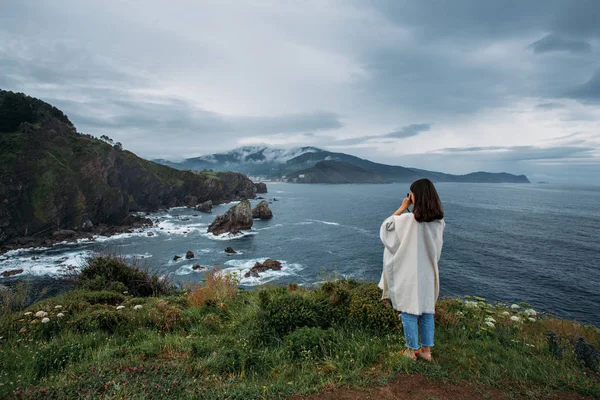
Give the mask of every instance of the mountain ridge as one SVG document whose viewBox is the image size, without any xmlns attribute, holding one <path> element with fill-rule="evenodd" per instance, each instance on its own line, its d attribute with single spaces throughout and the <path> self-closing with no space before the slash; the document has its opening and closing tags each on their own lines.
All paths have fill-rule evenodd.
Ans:
<svg viewBox="0 0 600 400">
<path fill-rule="evenodd" d="M 306 183 L 306 174 L 313 174 L 309 180 L 313 183 L 365 183 L 404 182 L 413 181 L 423 177 L 438 182 L 501 183 L 531 183 L 525 175 L 516 175 L 504 172 L 496 173 L 481 171 L 460 175 L 451 174 L 401 166 L 384 164 L 375 162 L 345 153 L 333 152 L 311 146 L 297 147 L 288 150 L 271 148 L 264 146 L 247 146 L 234 149 L 230 151 L 186 159 L 181 162 L 174 162 L 159 160 L 154 161 L 180 169 L 201 170 L 205 169 L 216 170 L 231 170 L 266 179 Z M 370 172 L 373 179 L 365 179 L 367 175 L 363 173 L 358 174 L 350 165 L 358 167 Z M 336 161 L 342 163 L 337 165 L 327 164 L 316 165 L 322 161 Z M 265 154 L 285 154 L 286 156 L 267 158 Z M 325 170 L 330 171 L 333 175 L 325 176 Z M 352 176 L 356 176 L 356 180 L 351 180 Z M 309 170 L 316 166 L 317 170 Z M 305 178 L 298 177 L 305 174 Z"/>
</svg>

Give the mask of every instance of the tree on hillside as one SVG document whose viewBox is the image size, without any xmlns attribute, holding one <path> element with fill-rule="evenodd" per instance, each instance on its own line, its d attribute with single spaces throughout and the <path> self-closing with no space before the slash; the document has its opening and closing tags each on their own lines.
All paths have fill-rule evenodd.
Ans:
<svg viewBox="0 0 600 400">
<path fill-rule="evenodd" d="M 25 96 L 10 92 L 4 92 L 0 99 L 0 132 L 11 132 L 16 131 L 23 122 L 27 122 L 31 123 L 34 122 L 35 117 L 33 109 Z"/>
</svg>

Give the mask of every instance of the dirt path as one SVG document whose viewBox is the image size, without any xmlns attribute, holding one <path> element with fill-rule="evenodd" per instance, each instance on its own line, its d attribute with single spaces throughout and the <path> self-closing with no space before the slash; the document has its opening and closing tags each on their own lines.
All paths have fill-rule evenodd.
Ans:
<svg viewBox="0 0 600 400">
<path fill-rule="evenodd" d="M 336 388 L 326 389 L 320 393 L 309 395 L 302 395 L 291 397 L 295 400 L 315 400 L 319 399 L 344 400 L 401 400 L 454 400 L 458 399 L 465 400 L 483 399 L 490 400 L 496 400 L 515 399 L 515 397 L 505 397 L 498 389 L 481 385 L 461 385 L 432 380 L 420 375 L 401 375 L 386 385 L 358 389 Z M 575 400 L 592 399 L 575 394 L 568 393 L 553 397 L 554 400 Z"/>
</svg>

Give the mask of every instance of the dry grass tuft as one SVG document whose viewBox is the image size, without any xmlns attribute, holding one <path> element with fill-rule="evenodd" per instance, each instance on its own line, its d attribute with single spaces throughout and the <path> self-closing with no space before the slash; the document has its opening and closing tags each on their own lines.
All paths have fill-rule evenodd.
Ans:
<svg viewBox="0 0 600 400">
<path fill-rule="evenodd" d="M 187 293 L 186 297 L 190 305 L 194 307 L 201 307 L 207 305 L 215 305 L 223 307 L 223 302 L 236 294 L 238 290 L 239 278 L 237 274 L 233 273 L 223 273 L 217 267 L 212 271 L 206 271 L 203 284 L 186 284 Z"/>
</svg>

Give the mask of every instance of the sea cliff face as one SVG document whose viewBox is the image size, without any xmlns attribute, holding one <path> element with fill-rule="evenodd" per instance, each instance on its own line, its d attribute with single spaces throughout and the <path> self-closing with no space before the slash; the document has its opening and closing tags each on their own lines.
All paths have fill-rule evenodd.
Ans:
<svg viewBox="0 0 600 400">
<path fill-rule="evenodd" d="M 60 229 L 78 230 L 87 229 L 98 224 L 118 225 L 126 223 L 131 212 L 156 210 L 162 207 L 182 206 L 192 198 L 199 202 L 210 200 L 216 203 L 255 197 L 256 189 L 252 181 L 241 173 L 202 171 L 181 171 L 143 159 L 115 144 L 80 133 L 61 111 L 44 102 L 24 95 L 0 90 L 0 115 L 3 121 L 0 127 L 0 235 L 0 245 L 19 237 L 45 237 Z"/>
</svg>

